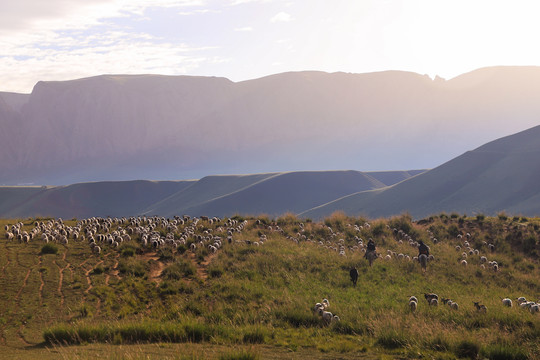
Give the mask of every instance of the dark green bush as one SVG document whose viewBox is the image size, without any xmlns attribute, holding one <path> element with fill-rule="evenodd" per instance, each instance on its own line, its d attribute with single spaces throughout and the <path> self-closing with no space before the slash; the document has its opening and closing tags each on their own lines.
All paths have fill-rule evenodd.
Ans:
<svg viewBox="0 0 540 360">
<path fill-rule="evenodd" d="M 457 344 L 454 353 L 460 358 L 465 358 L 476 359 L 480 350 L 480 347 L 478 343 L 468 340 L 463 340 Z"/>
<path fill-rule="evenodd" d="M 57 254 L 58 252 L 58 247 L 54 244 L 50 243 L 46 243 L 41 249 L 41 254 Z"/>
<path fill-rule="evenodd" d="M 482 350 L 482 355 L 490 360 L 525 360 L 529 359 L 529 355 L 525 349 L 515 346 L 507 344 L 493 344 L 489 345 Z"/>
</svg>

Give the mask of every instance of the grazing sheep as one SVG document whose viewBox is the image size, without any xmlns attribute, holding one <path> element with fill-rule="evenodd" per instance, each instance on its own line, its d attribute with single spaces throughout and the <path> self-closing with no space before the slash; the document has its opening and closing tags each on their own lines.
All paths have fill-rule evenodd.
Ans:
<svg viewBox="0 0 540 360">
<path fill-rule="evenodd" d="M 354 286 L 356 286 L 359 275 L 359 274 L 358 270 L 354 267 L 350 269 L 350 275 L 351 281 L 352 281 Z"/>
<path fill-rule="evenodd" d="M 455 310 L 458 310 L 459 308 L 459 306 L 457 302 L 451 302 L 450 307 Z"/>
<path fill-rule="evenodd" d="M 329 302 L 326 298 L 322 300 L 322 305 L 323 305 L 325 309 L 329 307 L 330 305 L 329 306 Z"/>
<path fill-rule="evenodd" d="M 538 304 L 535 304 L 531 305 L 529 309 L 531 313 L 539 313 L 540 311 L 540 305 Z"/>
<path fill-rule="evenodd" d="M 467 261 L 464 259 L 460 261 L 460 264 L 465 267 L 468 265 Z"/>
<path fill-rule="evenodd" d="M 416 296 L 410 296 L 409 298 L 409 302 L 412 301 L 418 302 L 418 298 L 417 300 Z"/>
<path fill-rule="evenodd" d="M 319 311 L 319 309 L 324 309 L 324 306 L 320 303 L 316 303 L 313 309 L 312 309 L 314 313 L 318 313 Z"/>
<path fill-rule="evenodd" d="M 412 312 L 416 312 L 417 308 L 418 305 L 416 301 L 410 300 L 409 303 L 409 307 L 411 311 Z"/>
<path fill-rule="evenodd" d="M 432 306 L 438 306 L 438 299 L 434 298 L 433 298 L 429 301 L 429 305 Z"/>
<path fill-rule="evenodd" d="M 325 311 L 322 308 L 318 310 L 319 315 L 321 316 L 325 324 L 328 325 L 332 322 L 334 316 L 333 315 L 331 312 Z"/>
<path fill-rule="evenodd" d="M 437 303 L 439 298 L 437 294 L 431 293 L 429 294 L 425 293 L 424 296 L 428 303 L 429 304 L 430 304 L 432 299 L 436 299 L 437 301 Z"/>
<path fill-rule="evenodd" d="M 502 303 L 503 305 L 508 307 L 512 307 L 512 300 L 508 298 L 504 298 L 503 300 L 502 298 Z"/>
<path fill-rule="evenodd" d="M 481 312 L 486 313 L 487 311 L 487 307 L 485 305 L 481 304 L 478 303 L 480 302 L 473 302 L 474 305 L 478 312 Z"/>
</svg>

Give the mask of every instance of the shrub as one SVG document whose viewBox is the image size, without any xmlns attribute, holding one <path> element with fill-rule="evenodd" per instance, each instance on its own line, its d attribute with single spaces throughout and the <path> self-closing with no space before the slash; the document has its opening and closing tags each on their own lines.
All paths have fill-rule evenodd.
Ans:
<svg viewBox="0 0 540 360">
<path fill-rule="evenodd" d="M 174 256 L 172 250 L 169 248 L 159 248 L 157 252 L 157 254 L 159 258 L 162 262 L 169 262 L 174 260 Z"/>
<path fill-rule="evenodd" d="M 402 348 L 407 346 L 409 342 L 408 336 L 405 335 L 403 331 L 398 331 L 392 328 L 388 328 L 390 329 L 386 329 L 377 336 L 376 344 L 388 349 L 393 349 Z"/>
<path fill-rule="evenodd" d="M 290 325 L 294 327 L 309 327 L 318 326 L 321 324 L 321 320 L 319 316 L 316 316 L 306 311 L 298 309 L 289 309 L 284 311 L 276 313 L 277 318 L 286 322 Z"/>
<path fill-rule="evenodd" d="M 219 356 L 219 360 L 256 360 L 260 358 L 257 354 L 244 350 L 240 350 L 236 351 L 233 351 Z"/>
<path fill-rule="evenodd" d="M 222 276 L 223 275 L 223 271 L 221 268 L 215 267 L 213 267 L 209 269 L 209 276 L 212 278 L 218 278 Z"/>
<path fill-rule="evenodd" d="M 57 254 L 58 252 L 58 247 L 54 244 L 50 243 L 46 243 L 41 249 L 41 254 Z"/>
<path fill-rule="evenodd" d="M 457 344 L 454 352 L 458 357 L 463 358 L 469 358 L 473 359 L 477 358 L 480 348 L 479 344 L 475 342 L 468 340 L 463 340 Z"/>
<path fill-rule="evenodd" d="M 244 343 L 253 344 L 263 344 L 265 341 L 265 333 L 262 328 L 255 328 L 254 330 L 248 331 L 243 335 L 243 341 Z"/>
<path fill-rule="evenodd" d="M 97 267 L 93 269 L 92 273 L 97 275 L 101 274 L 106 270 L 101 266 L 97 266 Z"/>
<path fill-rule="evenodd" d="M 536 248 L 536 237 L 532 235 L 523 240 L 523 251 L 526 252 L 530 252 Z"/>
<path fill-rule="evenodd" d="M 452 225 L 448 227 L 447 232 L 450 238 L 455 238 L 461 233 L 456 225 Z"/>
<path fill-rule="evenodd" d="M 124 274 L 131 275 L 138 277 L 143 277 L 146 275 L 147 269 L 148 264 L 141 260 L 137 260 L 133 258 L 129 258 L 127 259 L 123 259 L 119 261 L 118 269 L 120 273 Z"/>
<path fill-rule="evenodd" d="M 122 246 L 120 249 L 120 254 L 124 257 L 133 257 L 136 253 L 136 249 L 134 246 L 130 245 L 122 245 Z"/>
<path fill-rule="evenodd" d="M 482 351 L 482 355 L 490 360 L 528 360 L 529 356 L 526 350 L 520 347 L 514 346 L 507 344 L 493 344 L 485 347 Z"/>
<path fill-rule="evenodd" d="M 166 279 L 173 280 L 179 280 L 185 277 L 191 277 L 196 274 L 196 270 L 193 264 L 182 259 L 178 259 L 176 262 L 168 266 L 162 273 L 162 277 Z"/>
</svg>

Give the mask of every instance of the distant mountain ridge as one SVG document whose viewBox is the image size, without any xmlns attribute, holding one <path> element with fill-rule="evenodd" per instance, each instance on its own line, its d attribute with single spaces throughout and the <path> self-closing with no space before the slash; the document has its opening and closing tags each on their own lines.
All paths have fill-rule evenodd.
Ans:
<svg viewBox="0 0 540 360">
<path fill-rule="evenodd" d="M 540 67 L 495 67 L 477 70 L 446 81 L 408 72 L 392 71 L 365 74 L 329 73 L 311 71 L 285 73 L 236 83 L 224 78 L 183 76 L 139 75 L 105 75 L 77 80 L 38 82 L 30 94 L 0 93 L 0 140 L 2 144 L 0 184 L 13 185 L 19 184 L 60 185 L 92 181 L 113 181 L 137 179 L 159 180 L 201 178 L 209 174 L 262 173 L 280 171 L 351 169 L 365 170 L 431 168 L 487 141 L 537 125 L 540 111 Z"/>
<path fill-rule="evenodd" d="M 170 217 L 175 215 L 208 216 L 232 216 L 236 214 L 264 214 L 276 216 L 291 212 L 296 213 L 327 202 L 341 196 L 359 191 L 380 188 L 413 177 L 423 170 L 364 173 L 356 171 L 300 172 L 273 173 L 246 175 L 232 175 L 210 176 L 198 180 L 176 181 L 127 181 L 82 183 L 65 186 L 39 187 L 0 187 L 0 218 L 23 218 L 39 216 L 48 216 L 68 218 L 85 218 L 95 216 L 105 217 L 109 216 L 122 217 L 145 215 L 156 215 Z"/>
</svg>

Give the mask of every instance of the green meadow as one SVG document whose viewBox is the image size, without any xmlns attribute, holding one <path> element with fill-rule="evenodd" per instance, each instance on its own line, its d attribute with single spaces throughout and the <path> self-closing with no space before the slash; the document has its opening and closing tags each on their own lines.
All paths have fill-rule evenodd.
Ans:
<svg viewBox="0 0 540 360">
<path fill-rule="evenodd" d="M 540 219 L 500 215 L 496 217 L 441 214 L 414 222 L 408 214 L 386 219 L 355 218 L 336 213 L 319 222 L 288 215 L 279 218 L 234 216 L 234 222 L 201 220 L 194 225 L 191 220 L 173 230 L 157 225 L 153 232 L 179 241 L 188 224 L 196 231 L 178 246 L 143 246 L 137 233 L 115 247 L 102 242 L 100 254 L 92 250 L 82 229 L 78 239 L 69 238 L 67 245 L 56 241 L 43 242 L 38 232 L 30 242 L 0 239 L 0 353 L 2 358 L 77 359 L 93 358 L 132 359 L 346 359 L 540 359 L 540 314 L 518 305 L 517 298 L 522 296 L 531 301 L 540 302 Z M 419 253 L 413 241 L 424 240 L 434 257 L 424 273 L 413 258 Z M 30 232 L 38 224 L 56 223 L 56 219 L 0 219 L 1 228 L 22 222 L 22 231 Z M 372 237 L 381 256 L 369 267 L 358 241 L 366 243 Z M 314 305 L 328 298 L 330 312 L 340 318 L 327 325 L 313 310 Z M 103 234 L 136 227 L 125 220 L 114 222 Z M 437 293 L 440 300 L 439 306 L 428 306 L 424 293 Z M 353 266 L 359 270 L 358 284 L 353 286 L 348 273 Z M 208 246 L 215 237 L 222 238 L 222 246 L 214 253 Z M 418 298 L 418 309 L 412 312 L 407 301 L 412 294 Z M 442 297 L 459 303 L 457 311 L 442 303 Z M 82 226 L 80 221 L 73 219 L 63 221 L 65 227 Z M 479 302 L 487 307 L 486 313 L 477 311 L 472 302 Z M 503 307 L 502 298 L 513 299 L 513 307 Z M 489 261 L 497 261 L 498 271 L 489 265 Z"/>
</svg>

